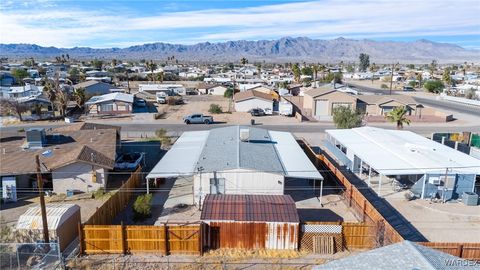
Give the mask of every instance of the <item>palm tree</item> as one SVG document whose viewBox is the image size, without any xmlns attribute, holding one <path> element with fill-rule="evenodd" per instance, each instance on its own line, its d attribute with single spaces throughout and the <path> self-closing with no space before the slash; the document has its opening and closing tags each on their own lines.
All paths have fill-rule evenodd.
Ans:
<svg viewBox="0 0 480 270">
<path fill-rule="evenodd" d="M 406 108 L 403 106 L 398 106 L 400 107 L 396 107 L 391 111 L 385 115 L 385 117 L 389 122 L 396 123 L 397 129 L 403 129 L 404 124 L 405 124 L 409 125 L 411 121 L 406 116 L 407 112 L 408 112 Z"/>
<path fill-rule="evenodd" d="M 319 69 L 318 65 L 314 64 L 312 67 L 314 79 L 314 88 L 318 87 L 317 86 L 317 74 Z"/>
<path fill-rule="evenodd" d="M 127 83 L 128 93 L 130 94 L 131 91 L 129 81 L 129 75 L 128 70 L 129 69 L 125 70 L 125 75 Z"/>
<path fill-rule="evenodd" d="M 76 89 L 75 88 L 74 95 L 75 101 L 76 101 L 78 106 L 82 109 L 85 104 L 86 100 L 86 95 L 85 88 L 81 87 Z"/>
<path fill-rule="evenodd" d="M 57 96 L 56 92 L 54 87 L 50 81 L 47 81 L 44 86 L 43 90 L 46 94 L 47 97 L 51 104 L 52 110 L 52 112 L 55 112 L 55 108 L 54 104 L 56 100 Z"/>
<path fill-rule="evenodd" d="M 151 60 L 151 61 L 146 63 L 146 67 L 148 68 L 151 73 L 150 76 L 152 81 L 154 81 L 155 77 L 154 79 L 154 74 L 153 74 L 157 67 L 156 63 Z"/>
<path fill-rule="evenodd" d="M 248 65 L 248 59 L 247 59 L 244 57 L 240 59 L 240 62 L 244 67 L 247 63 Z"/>
<path fill-rule="evenodd" d="M 59 108 L 60 113 L 63 118 L 66 114 L 66 112 L 69 100 L 70 100 L 70 96 L 67 91 L 63 91 L 61 90 L 57 92 L 58 97 L 57 100 Z"/>
</svg>

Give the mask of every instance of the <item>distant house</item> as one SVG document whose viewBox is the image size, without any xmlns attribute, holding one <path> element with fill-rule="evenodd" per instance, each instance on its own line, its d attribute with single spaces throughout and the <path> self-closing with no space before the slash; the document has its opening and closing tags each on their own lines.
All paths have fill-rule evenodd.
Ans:
<svg viewBox="0 0 480 270">
<path fill-rule="evenodd" d="M 407 115 L 412 115 L 421 114 L 421 110 L 423 107 L 414 100 L 411 96 L 403 95 L 363 95 L 358 97 L 358 101 L 357 105 L 359 110 L 363 111 L 369 115 L 384 115 L 390 112 L 396 107 L 405 107 L 407 111 Z"/>
<path fill-rule="evenodd" d="M 8 87 L 12 86 L 15 82 L 15 77 L 9 73 L 5 72 L 0 72 L 0 86 L 4 87 Z"/>
<path fill-rule="evenodd" d="M 24 135 L 10 136 L 2 134 L 0 145 L 3 151 L 0 155 L 0 179 L 14 179 L 18 193 L 30 190 L 36 186 L 36 175 L 35 156 L 39 155 L 46 189 L 51 189 L 57 193 L 65 193 L 69 190 L 81 192 L 87 192 L 96 190 L 100 188 L 106 188 L 110 171 L 114 168 L 116 153 L 120 146 L 119 128 L 112 126 L 87 123 L 77 123 L 63 127 L 59 127 L 48 132 L 43 129 L 28 129 Z"/>
<path fill-rule="evenodd" d="M 199 93 L 204 94 L 213 95 L 224 96 L 225 93 L 228 89 L 228 87 L 221 85 L 214 85 L 202 84 L 204 85 L 200 85 L 198 88 Z"/>
<path fill-rule="evenodd" d="M 253 109 L 257 109 L 259 108 L 264 110 L 266 114 L 272 114 L 274 105 L 274 99 L 272 95 L 257 91 L 253 90 L 247 90 L 249 91 L 239 92 L 234 95 L 235 109 L 238 112 L 248 112 Z"/>
<path fill-rule="evenodd" d="M 42 88 L 32 84 L 26 84 L 28 85 L 20 86 L 10 87 L 10 91 L 8 92 L 9 98 L 18 98 L 34 96 L 40 95 L 42 92 Z"/>
<path fill-rule="evenodd" d="M 284 195 L 285 178 L 293 179 L 297 178 L 323 180 L 323 178 L 308 158 L 290 133 L 273 131 L 257 128 L 232 126 L 223 128 L 218 128 L 207 131 L 184 132 L 171 148 L 147 176 L 147 179 L 151 179 L 171 177 L 184 177 L 193 176 L 193 195 L 195 204 L 200 204 L 207 194 L 246 194 L 269 195 Z"/>
<path fill-rule="evenodd" d="M 101 95 L 110 93 L 110 89 L 114 89 L 116 87 L 112 85 L 107 83 L 91 80 L 79 83 L 73 86 L 75 90 L 80 88 L 84 88 L 86 93 L 89 95 Z"/>
<path fill-rule="evenodd" d="M 312 116 L 318 120 L 326 120 L 331 119 L 332 114 L 334 109 L 339 106 L 343 106 L 348 107 L 355 110 L 357 105 L 357 97 L 338 91 L 334 89 L 329 85 L 318 88 L 314 88 L 304 91 L 303 104 L 303 110 L 307 115 L 305 116 Z"/>
<path fill-rule="evenodd" d="M 87 106 L 89 114 L 128 114 L 132 112 L 133 108 L 134 96 L 130 94 L 115 92 L 117 93 L 111 93 L 99 96 L 94 96 L 84 104 Z"/>
<path fill-rule="evenodd" d="M 152 94 L 156 94 L 162 92 L 166 95 L 186 95 L 186 87 L 181 84 L 140 84 L 138 86 L 139 88 L 139 92 L 146 92 Z"/>
</svg>

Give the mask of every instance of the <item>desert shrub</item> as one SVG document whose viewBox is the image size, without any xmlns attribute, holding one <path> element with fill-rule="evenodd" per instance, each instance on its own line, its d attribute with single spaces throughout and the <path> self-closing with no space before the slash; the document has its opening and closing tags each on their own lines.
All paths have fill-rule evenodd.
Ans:
<svg viewBox="0 0 480 270">
<path fill-rule="evenodd" d="M 444 87 L 444 85 L 441 81 L 437 80 L 429 80 L 424 83 L 424 88 L 429 92 L 435 93 L 439 93 Z"/>
<path fill-rule="evenodd" d="M 220 106 L 217 104 L 210 104 L 209 112 L 214 114 L 218 114 L 222 113 L 222 109 L 221 106 Z"/>
<path fill-rule="evenodd" d="M 381 84 L 381 88 L 384 89 L 389 89 L 388 85 L 384 84 Z"/>
<path fill-rule="evenodd" d="M 151 216 L 151 208 L 152 194 L 145 194 L 137 197 L 133 205 L 134 216 L 134 220 L 142 220 Z"/>
</svg>

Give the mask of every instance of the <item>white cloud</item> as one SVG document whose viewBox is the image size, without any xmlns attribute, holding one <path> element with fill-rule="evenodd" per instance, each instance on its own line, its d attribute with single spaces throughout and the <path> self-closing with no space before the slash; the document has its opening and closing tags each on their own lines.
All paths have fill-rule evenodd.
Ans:
<svg viewBox="0 0 480 270">
<path fill-rule="evenodd" d="M 475 35 L 480 34 L 480 23 L 478 17 L 480 6 L 477 0 L 457 0 L 453 7 L 451 1 L 428 0 L 420 1 L 361 0 L 357 1 L 335 0 L 273 4 L 263 6 L 233 9 L 210 9 L 181 12 L 166 12 L 152 16 L 144 16 L 100 10 L 72 10 L 56 9 L 55 4 L 48 1 L 46 7 L 38 2 L 47 0 L 38 0 L 29 2 L 38 4 L 35 9 L 19 9 L 1 8 L 0 13 L 0 43 L 33 43 L 52 46 L 91 46 L 104 47 L 108 44 L 124 45 L 143 43 L 148 40 L 154 40 L 171 42 L 188 43 L 203 41 L 217 41 L 237 39 L 251 39 L 274 38 L 285 36 L 309 36 L 319 38 L 327 38 L 340 36 L 366 38 L 412 37 Z"/>
</svg>

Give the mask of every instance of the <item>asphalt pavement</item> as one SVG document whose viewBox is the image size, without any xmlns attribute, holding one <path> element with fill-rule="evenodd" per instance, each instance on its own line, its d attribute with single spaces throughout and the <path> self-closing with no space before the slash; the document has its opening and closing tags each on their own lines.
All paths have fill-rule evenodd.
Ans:
<svg viewBox="0 0 480 270">
<path fill-rule="evenodd" d="M 453 102 L 433 99 L 422 97 L 412 96 L 416 101 L 424 105 L 446 110 L 470 115 L 479 117 L 479 123 L 480 121 L 480 108 L 475 106 L 466 105 Z M 360 85 L 353 83 L 348 82 L 348 85 L 354 87 L 360 92 L 368 92 L 376 94 L 386 94 L 390 91 Z M 392 94 L 401 94 L 403 91 L 392 91 Z"/>
</svg>

